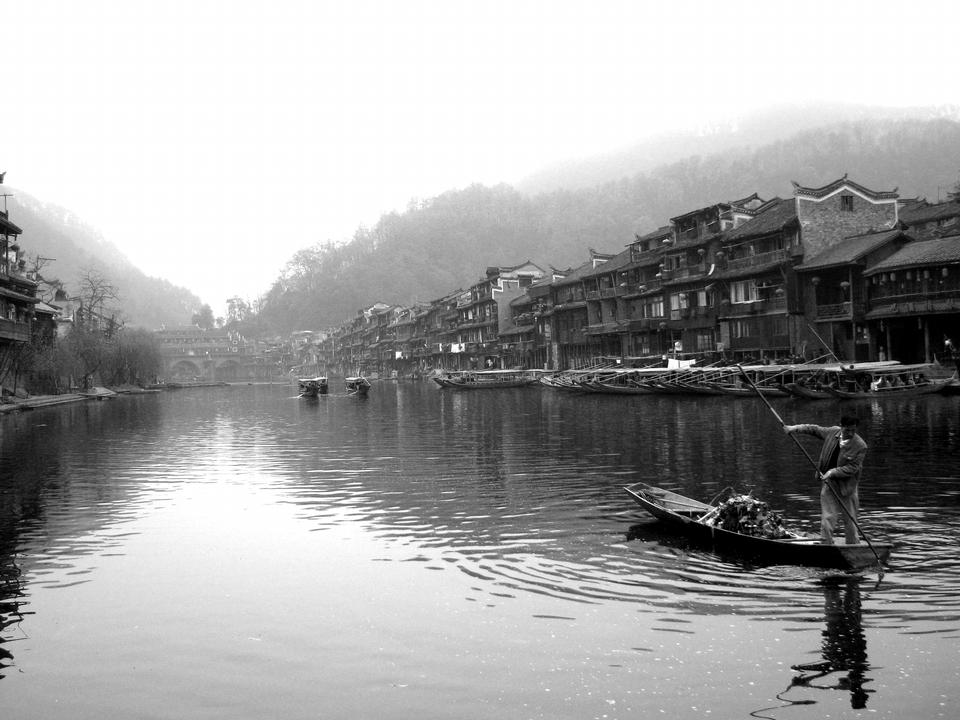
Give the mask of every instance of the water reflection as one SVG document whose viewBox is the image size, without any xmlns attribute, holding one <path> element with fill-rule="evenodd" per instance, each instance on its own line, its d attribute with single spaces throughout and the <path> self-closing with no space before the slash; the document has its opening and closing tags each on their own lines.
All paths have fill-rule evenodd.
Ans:
<svg viewBox="0 0 960 720">
<path fill-rule="evenodd" d="M 816 694 L 803 692 L 809 690 L 848 694 L 850 707 L 856 711 L 866 708 L 869 696 L 876 691 L 865 687 L 872 679 L 866 675 L 870 669 L 867 653 L 867 643 L 862 624 L 861 585 L 863 578 L 857 576 L 824 578 L 821 583 L 824 599 L 824 627 L 819 651 L 822 660 L 792 665 L 791 670 L 799 672 L 790 681 L 786 689 L 775 696 L 785 704 L 755 711 L 750 715 L 760 718 L 775 718 L 768 712 L 793 706 L 817 704 Z"/>
<path fill-rule="evenodd" d="M 317 675 L 325 664 L 358 669 L 379 653 L 384 637 L 414 636 L 411 654 L 397 656 L 419 669 L 437 662 L 438 685 L 456 688 L 464 676 L 489 674 L 503 654 L 505 620 L 529 668 L 515 671 L 519 697 L 549 669 L 596 698 L 600 684 L 588 685 L 582 668 L 602 667 L 614 655 L 629 678 L 606 681 L 621 710 L 640 677 L 661 672 L 641 658 L 620 656 L 632 647 L 671 654 L 659 637 L 680 638 L 676 662 L 712 672 L 716 686 L 734 687 L 745 675 L 712 665 L 711 657 L 749 657 L 758 629 L 787 638 L 781 658 L 772 644 L 749 680 L 771 699 L 787 680 L 784 673 L 814 641 L 785 649 L 791 624 L 824 631 L 816 662 L 797 664 L 783 701 L 811 705 L 842 693 L 843 704 L 878 703 L 868 683 L 880 688 L 886 706 L 900 697 L 888 688 L 899 679 L 868 668 L 859 608 L 863 603 L 884 648 L 905 646 L 908 631 L 928 642 L 955 640 L 960 619 L 960 557 L 935 551 L 960 542 L 960 497 L 953 458 L 960 449 L 956 404 L 937 400 L 877 407 L 863 429 L 872 448 L 862 493 L 864 529 L 871 537 L 896 540 L 893 561 L 880 589 L 863 600 L 856 578 L 837 580 L 816 569 L 756 564 L 694 545 L 656 525 L 621 489 L 639 479 L 707 501 L 726 485 L 753 491 L 806 531 L 818 528 L 819 502 L 806 464 L 760 402 L 706 398 L 572 396 L 538 389 L 499 393 L 447 393 L 428 385 L 378 385 L 366 400 L 331 395 L 304 402 L 287 388 L 237 387 L 62 408 L 5 422 L 0 431 L 0 634 L 0 674 L 7 685 L 36 682 L 9 672 L 21 638 L 59 622 L 59 613 L 87 607 L 101 647 L 134 654 L 128 637 L 109 635 L 117 614 L 151 627 L 155 617 L 206 640 L 190 650 L 213 663 L 238 651 L 226 630 L 256 616 L 258 637 L 304 637 L 303 644 L 257 645 L 243 634 L 245 668 L 265 667 L 278 658 Z M 776 405 L 786 421 L 831 421 L 836 410 L 782 400 Z M 280 568 L 269 585 L 269 602 L 292 610 L 263 616 L 264 598 L 249 591 L 245 561 L 258 576 Z M 181 587 L 190 565 L 199 565 L 188 585 L 207 594 L 180 598 L 186 623 L 156 593 Z M 600 711 L 557 704 L 539 713 L 546 717 L 593 717 Z M 488 655 L 474 664 L 464 651 L 458 671 L 442 669 L 452 646 Z M 547 618 L 564 618 L 555 647 L 539 651 Z M 689 676 L 657 678 L 664 695 L 682 696 Z M 129 593 L 107 613 L 97 607 L 105 586 Z M 443 588 L 436 612 L 424 613 L 425 589 Z M 332 650 L 311 642 L 332 634 L 345 639 Z M 142 652 L 165 654 L 159 634 Z M 392 603 L 363 603 L 382 588 Z M 456 638 L 440 649 L 418 638 Z M 624 619 L 635 619 L 634 637 L 625 641 Z M 432 687 L 423 692 L 426 707 L 438 706 Z M 75 593 L 96 599 L 93 604 L 69 603 Z M 362 625 L 351 614 L 358 605 L 365 614 Z M 942 659 L 946 641 L 929 654 Z M 361 679 L 348 691 L 362 697 Z M 150 573 L 130 572 L 144 563 Z"/>
<path fill-rule="evenodd" d="M 827 579 L 823 581 L 825 625 L 821 649 L 823 662 L 793 665 L 792 669 L 802 672 L 791 681 L 791 687 L 801 687 L 828 690 L 841 690 L 849 692 L 851 708 L 858 709 L 866 707 L 869 691 L 863 686 L 870 680 L 865 676 L 869 666 L 867 660 L 867 645 L 862 626 L 860 587 L 861 579 L 857 577 L 843 579 Z"/>
</svg>

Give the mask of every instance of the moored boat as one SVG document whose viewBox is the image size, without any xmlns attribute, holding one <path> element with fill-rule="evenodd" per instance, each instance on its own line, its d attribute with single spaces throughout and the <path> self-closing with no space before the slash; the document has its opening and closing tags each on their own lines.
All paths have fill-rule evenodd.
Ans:
<svg viewBox="0 0 960 720">
<path fill-rule="evenodd" d="M 857 399 L 899 396 L 914 396 L 945 392 L 960 384 L 956 371 L 950 377 L 931 377 L 934 367 L 928 364 L 900 365 L 873 369 L 860 366 L 852 366 L 844 367 L 838 380 L 825 388 L 827 392 L 840 399 Z"/>
<path fill-rule="evenodd" d="M 818 536 L 785 531 L 785 536 L 777 539 L 731 531 L 710 524 L 707 520 L 719 507 L 691 499 L 674 492 L 640 482 L 625 487 L 626 492 L 642 507 L 654 517 L 690 538 L 755 559 L 776 564 L 788 564 L 854 570 L 867 568 L 888 560 L 892 547 L 890 543 L 822 544 Z"/>
<path fill-rule="evenodd" d="M 784 385 L 784 389 L 791 395 L 798 398 L 814 400 L 815 399 L 830 399 L 836 397 L 832 393 L 825 389 L 814 384 L 797 382 L 795 383 L 788 383 Z"/>
<path fill-rule="evenodd" d="M 439 375 L 434 376 L 434 381 L 443 388 L 470 389 L 492 389 L 530 386 L 538 382 L 538 375 L 530 371 L 520 370 L 490 370 L 486 371 L 452 371 Z"/>
<path fill-rule="evenodd" d="M 351 376 L 345 378 L 345 387 L 349 395 L 353 395 L 366 396 L 371 386 L 370 382 L 364 376 Z"/>
<path fill-rule="evenodd" d="M 317 376 L 312 378 L 302 378 L 298 379 L 298 385 L 301 397 L 316 397 L 322 394 L 327 394 L 329 389 L 327 376 Z"/>
</svg>

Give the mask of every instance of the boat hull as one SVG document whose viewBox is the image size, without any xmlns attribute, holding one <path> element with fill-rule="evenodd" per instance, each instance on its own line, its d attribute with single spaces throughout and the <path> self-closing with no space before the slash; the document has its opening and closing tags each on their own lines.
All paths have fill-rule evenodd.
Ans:
<svg viewBox="0 0 960 720">
<path fill-rule="evenodd" d="M 359 377 L 349 377 L 345 378 L 345 389 L 349 395 L 367 396 L 370 388 L 370 383 L 366 378 L 357 376 Z"/>
<path fill-rule="evenodd" d="M 327 394 L 329 389 L 326 377 L 317 377 L 315 378 L 304 378 L 297 380 L 301 397 L 315 397 Z"/>
<path fill-rule="evenodd" d="M 887 543 L 859 544 L 822 544 L 818 537 L 797 535 L 778 540 L 741 534 L 703 523 L 698 519 L 714 507 L 644 483 L 637 483 L 625 488 L 634 501 L 666 525 L 692 539 L 718 549 L 735 552 L 740 555 L 770 563 L 853 570 L 868 568 L 888 560 L 893 545 Z"/>
</svg>

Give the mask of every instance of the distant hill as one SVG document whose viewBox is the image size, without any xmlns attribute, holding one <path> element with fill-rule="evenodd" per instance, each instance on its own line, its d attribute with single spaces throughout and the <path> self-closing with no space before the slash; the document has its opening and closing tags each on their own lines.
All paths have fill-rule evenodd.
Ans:
<svg viewBox="0 0 960 720">
<path fill-rule="evenodd" d="M 583 175 L 565 165 L 564 186 L 538 192 L 534 189 L 562 182 L 556 171 L 541 174 L 522 184 L 529 193 L 504 185 L 493 187 L 476 186 L 443 194 L 400 213 L 385 214 L 373 228 L 361 228 L 349 243 L 318 245 L 298 252 L 266 297 L 261 318 L 278 331 L 336 325 L 376 302 L 405 305 L 436 299 L 480 280 L 487 266 L 510 266 L 531 260 L 545 269 L 576 266 L 587 259 L 589 247 L 604 252 L 619 252 L 638 234 L 669 223 L 669 218 L 706 205 L 759 193 L 763 198 L 792 195 L 791 179 L 814 188 L 845 175 L 877 191 L 898 188 L 903 198 L 920 196 L 936 201 L 957 183 L 960 166 L 960 121 L 951 117 L 952 110 L 930 110 L 921 118 L 850 119 L 819 127 L 804 127 L 816 113 L 807 108 L 801 115 L 779 114 L 777 120 L 754 121 L 757 129 L 749 138 L 768 137 L 764 145 L 737 144 L 749 137 L 741 131 L 716 134 L 715 146 L 705 137 L 657 144 L 655 156 L 663 162 L 651 168 L 649 157 L 637 161 L 636 150 L 582 164 Z M 776 127 L 792 131 L 776 138 Z"/>
<path fill-rule="evenodd" d="M 122 317 L 128 325 L 154 329 L 164 326 L 189 323 L 193 314 L 202 304 L 201 300 L 189 291 L 159 278 L 149 277 L 136 267 L 113 245 L 105 240 L 99 232 L 84 223 L 76 214 L 54 205 L 44 203 L 24 192 L 4 185 L 5 192 L 12 193 L 7 199 L 9 219 L 24 231 L 19 242 L 27 256 L 53 258 L 41 270 L 41 277 L 63 281 L 68 293 L 78 291 L 78 278 L 85 269 L 97 269 L 117 288 Z"/>
<path fill-rule="evenodd" d="M 812 131 L 852 124 L 875 126 L 893 121 L 940 120 L 944 119 L 960 121 L 960 107 L 944 106 L 909 108 L 887 108 L 845 104 L 825 104 L 807 105 L 798 104 L 776 106 L 747 116 L 700 128 L 694 133 L 672 133 L 653 137 L 616 151 L 578 160 L 569 160 L 542 168 L 516 184 L 517 189 L 527 194 L 587 188 L 654 170 L 686 157 L 713 155 L 729 151 L 741 153 L 786 140 Z"/>
</svg>

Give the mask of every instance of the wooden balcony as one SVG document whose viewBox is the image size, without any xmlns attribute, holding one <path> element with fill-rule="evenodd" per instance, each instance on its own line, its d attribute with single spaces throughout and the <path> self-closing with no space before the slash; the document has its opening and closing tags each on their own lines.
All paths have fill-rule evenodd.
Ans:
<svg viewBox="0 0 960 720">
<path fill-rule="evenodd" d="M 18 322 L 6 319 L 0 318 L 0 339 L 21 342 L 27 342 L 30 340 L 31 326 L 30 322 Z"/>
<path fill-rule="evenodd" d="M 790 258 L 790 252 L 787 248 L 742 258 L 730 259 L 724 269 L 727 271 L 759 267 L 788 262 Z"/>
<path fill-rule="evenodd" d="M 822 305 L 817 305 L 817 320 L 846 320 L 861 319 L 866 311 L 865 303 L 859 302 L 850 302 L 846 302 Z"/>
<path fill-rule="evenodd" d="M 735 317 L 786 311 L 787 305 L 785 298 L 776 298 L 768 300 L 761 300 L 748 303 L 734 303 L 727 306 L 722 306 L 719 315 L 726 317 Z"/>
</svg>

